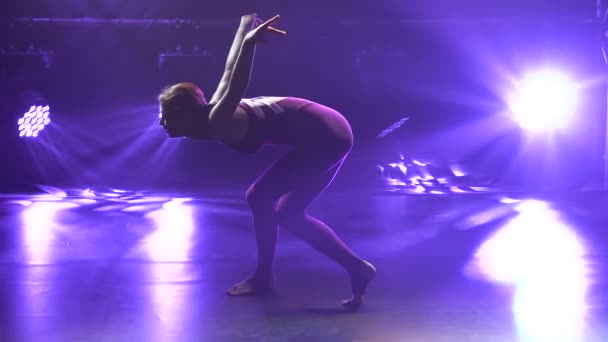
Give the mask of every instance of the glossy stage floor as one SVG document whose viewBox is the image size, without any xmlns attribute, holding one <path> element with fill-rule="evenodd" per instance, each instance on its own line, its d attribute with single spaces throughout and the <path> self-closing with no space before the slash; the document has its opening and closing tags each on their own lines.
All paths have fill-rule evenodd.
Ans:
<svg viewBox="0 0 608 342">
<path fill-rule="evenodd" d="M 256 257 L 249 214 L 240 187 L 196 191 L 154 192 L 107 189 L 61 189 L 42 187 L 40 191 L 16 194 L 5 193 L 0 199 L 0 341 L 421 341 L 608 341 L 608 195 L 600 192 L 539 196 L 495 192 L 453 195 L 346 193 L 334 192 L 323 195 L 309 208 L 311 213 L 329 223 L 358 253 L 378 266 L 378 277 L 371 285 L 364 305 L 357 313 L 340 309 L 338 302 L 349 295 L 348 277 L 342 270 L 286 232 L 281 233 L 277 262 L 277 292 L 265 298 L 231 298 L 224 291 L 251 271 Z"/>
</svg>

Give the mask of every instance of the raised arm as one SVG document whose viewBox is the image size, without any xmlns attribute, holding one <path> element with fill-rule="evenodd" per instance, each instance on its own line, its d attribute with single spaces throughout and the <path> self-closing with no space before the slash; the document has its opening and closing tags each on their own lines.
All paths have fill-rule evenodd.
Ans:
<svg viewBox="0 0 608 342">
<path fill-rule="evenodd" d="M 243 40 L 240 51 L 230 78 L 227 90 L 213 107 L 209 116 L 211 124 L 219 135 L 223 137 L 227 136 L 231 129 L 235 111 L 250 82 L 251 74 L 255 52 L 256 43 L 264 39 L 265 33 L 270 32 L 284 34 L 283 32 L 269 27 L 273 22 L 279 19 L 277 15 L 248 33 Z"/>
<path fill-rule="evenodd" d="M 240 25 L 239 26 L 228 54 L 224 72 L 217 89 L 211 98 L 210 103 L 217 103 L 223 96 L 226 92 L 236 64 L 237 59 L 241 49 L 244 40 L 249 30 L 252 26 L 255 20 L 255 13 L 250 15 L 246 15 L 241 17 Z"/>
</svg>

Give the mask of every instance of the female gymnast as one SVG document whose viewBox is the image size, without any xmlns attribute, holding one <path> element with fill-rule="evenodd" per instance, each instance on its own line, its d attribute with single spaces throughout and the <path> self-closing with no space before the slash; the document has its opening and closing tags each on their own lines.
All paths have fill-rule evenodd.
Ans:
<svg viewBox="0 0 608 342">
<path fill-rule="evenodd" d="M 271 25 L 279 19 L 278 15 L 262 23 L 254 14 L 243 16 L 229 52 L 224 74 L 211 100 L 207 102 L 202 91 L 193 83 L 179 83 L 164 89 L 159 98 L 161 113 L 160 123 L 171 138 L 178 137 L 218 140 L 242 153 L 253 153 L 265 143 L 291 146 L 290 151 L 260 176 L 247 190 L 246 199 L 252 214 L 258 253 L 257 267 L 251 276 L 228 290 L 227 294 L 233 296 L 247 296 L 268 293 L 273 287 L 273 266 L 279 226 L 289 230 L 313 247 L 342 266 L 351 275 L 352 297 L 341 304 L 348 308 L 357 308 L 361 305 L 364 292 L 376 273 L 374 266 L 353 253 L 326 224 L 307 214 L 307 207 L 332 181 L 353 145 L 353 135 L 348 121 L 338 112 L 320 104 L 296 97 L 259 97 L 250 99 L 242 98 L 249 84 L 256 46 L 269 35 L 286 35 Z"/>
</svg>

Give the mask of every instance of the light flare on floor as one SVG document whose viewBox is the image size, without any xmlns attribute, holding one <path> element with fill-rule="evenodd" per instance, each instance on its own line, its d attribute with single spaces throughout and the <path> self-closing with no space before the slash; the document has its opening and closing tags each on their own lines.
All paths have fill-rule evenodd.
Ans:
<svg viewBox="0 0 608 342">
<path fill-rule="evenodd" d="M 474 265 L 487 279 L 512 286 L 515 290 L 511 308 L 521 341 L 565 341 L 572 342 L 581 341 L 584 335 L 586 309 L 586 293 L 589 283 L 587 265 L 585 261 L 585 246 L 574 232 L 546 202 L 532 200 L 526 200 L 517 205 L 518 215 L 482 244 L 476 253 Z"/>
</svg>

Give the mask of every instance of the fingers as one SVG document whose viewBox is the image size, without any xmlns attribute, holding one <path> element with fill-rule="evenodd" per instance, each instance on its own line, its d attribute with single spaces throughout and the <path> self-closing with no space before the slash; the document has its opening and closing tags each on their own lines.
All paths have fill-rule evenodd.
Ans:
<svg viewBox="0 0 608 342">
<path fill-rule="evenodd" d="M 275 15 L 275 16 L 260 25 L 269 31 L 280 34 L 285 35 L 288 33 L 286 31 L 277 29 L 271 26 L 270 25 L 279 19 L 280 19 L 280 15 Z"/>
<path fill-rule="evenodd" d="M 273 27 L 270 27 L 270 25 L 267 29 L 272 32 L 278 33 L 279 34 L 286 35 L 287 33 L 286 31 L 277 29 Z"/>
<path fill-rule="evenodd" d="M 270 24 L 271 24 L 280 18 L 280 15 L 275 15 L 274 17 L 268 20 L 262 24 L 260 25 L 266 27 L 270 26 Z"/>
<path fill-rule="evenodd" d="M 278 29 L 269 25 L 273 23 L 280 19 L 280 15 L 276 15 L 268 20 L 264 21 L 258 18 L 254 18 L 253 30 L 255 30 L 255 34 L 261 42 L 263 36 L 264 36 L 265 32 L 271 32 L 277 34 L 286 35 L 287 33 L 286 31 Z"/>
</svg>

